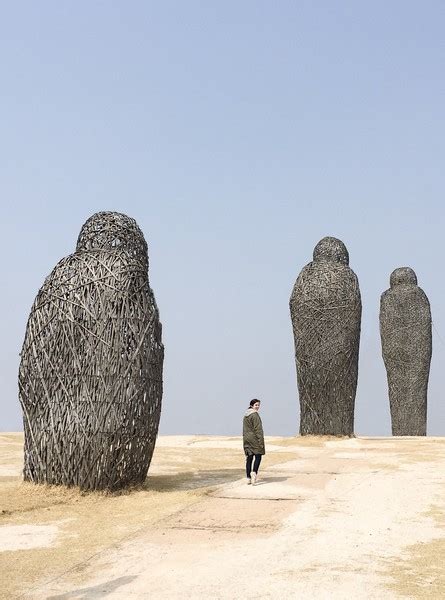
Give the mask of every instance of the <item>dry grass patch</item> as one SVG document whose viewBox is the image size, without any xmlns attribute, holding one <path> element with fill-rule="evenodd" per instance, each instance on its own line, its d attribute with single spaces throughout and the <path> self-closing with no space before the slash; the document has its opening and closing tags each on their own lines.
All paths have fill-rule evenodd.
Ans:
<svg viewBox="0 0 445 600">
<path fill-rule="evenodd" d="M 241 443 L 239 448 L 201 448 L 186 444 L 179 449 L 169 446 L 156 448 L 147 480 L 142 487 L 111 494 L 102 492 L 84 492 L 78 489 L 21 482 L 21 477 L 0 477 L 0 525 L 56 525 L 59 531 L 56 546 L 0 552 L 0 572 L 9 574 L 2 582 L 4 598 L 15 598 L 41 580 L 47 581 L 66 573 L 72 578 L 81 578 L 90 558 L 104 550 L 134 536 L 144 529 L 158 526 L 163 520 L 201 500 L 217 485 L 244 477 L 244 458 Z M 2 434 L 0 441 L 2 461 L 9 465 L 20 468 L 22 461 L 23 436 L 19 434 Z M 264 459 L 264 464 L 268 466 L 296 458 L 292 452 L 270 452 Z M 211 441 L 211 437 L 198 438 Z"/>
<path fill-rule="evenodd" d="M 445 596 L 445 515 L 440 507 L 435 506 L 425 515 L 434 518 L 443 537 L 424 543 L 419 543 L 409 546 L 404 554 L 390 570 L 389 574 L 393 581 L 388 587 L 394 592 L 401 596 L 418 599 L 442 600 Z"/>
<path fill-rule="evenodd" d="M 165 489 L 166 486 L 158 483 L 158 490 L 142 489 L 118 495 L 109 495 L 98 493 L 84 494 L 78 490 L 54 489 L 47 486 L 32 486 L 32 484 L 23 484 L 15 498 L 21 505 L 22 509 L 17 508 L 0 519 L 0 524 L 30 524 L 37 525 L 54 524 L 58 526 L 59 533 L 56 545 L 48 548 L 0 552 L 0 571 L 9 575 L 2 584 L 5 598 L 13 598 L 15 594 L 26 589 L 40 578 L 50 579 L 71 570 L 78 573 L 90 558 L 105 548 L 112 546 L 146 528 L 154 525 L 163 519 L 199 500 L 202 495 L 193 490 L 178 491 Z"/>
</svg>

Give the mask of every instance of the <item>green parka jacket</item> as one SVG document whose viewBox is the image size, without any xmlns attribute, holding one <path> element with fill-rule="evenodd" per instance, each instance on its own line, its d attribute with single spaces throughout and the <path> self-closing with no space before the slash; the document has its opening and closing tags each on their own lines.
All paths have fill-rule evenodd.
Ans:
<svg viewBox="0 0 445 600">
<path fill-rule="evenodd" d="M 258 454 L 265 455 L 265 450 L 264 436 L 261 418 L 257 411 L 251 408 L 249 408 L 246 412 L 243 419 L 243 445 L 246 456 L 254 454 Z"/>
</svg>

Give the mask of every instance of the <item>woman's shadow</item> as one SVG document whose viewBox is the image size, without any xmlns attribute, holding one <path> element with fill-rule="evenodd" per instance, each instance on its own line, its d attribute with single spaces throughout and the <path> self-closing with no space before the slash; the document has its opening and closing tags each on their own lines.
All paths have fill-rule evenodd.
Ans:
<svg viewBox="0 0 445 600">
<path fill-rule="evenodd" d="M 267 477 L 263 479 L 261 478 L 256 481 L 255 486 L 264 485 L 271 483 L 277 483 L 285 481 L 286 481 L 290 478 L 281 476 L 282 477 Z"/>
<path fill-rule="evenodd" d="M 110 594 L 114 593 L 120 587 L 127 584 L 136 579 L 136 576 L 125 576 L 93 586 L 72 590 L 73 591 L 46 597 L 50 600 L 92 600 L 105 597 Z"/>
</svg>

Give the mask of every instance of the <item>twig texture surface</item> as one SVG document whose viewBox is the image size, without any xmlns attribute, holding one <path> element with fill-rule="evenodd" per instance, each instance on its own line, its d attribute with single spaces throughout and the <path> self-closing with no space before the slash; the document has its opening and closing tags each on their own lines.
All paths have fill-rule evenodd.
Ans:
<svg viewBox="0 0 445 600">
<path fill-rule="evenodd" d="M 390 288 L 382 294 L 380 308 L 380 329 L 382 345 L 382 352 L 387 374 L 392 427 L 392 435 L 408 435 L 413 436 L 426 435 L 427 417 L 427 392 L 432 349 L 432 326 L 430 306 L 427 296 L 417 284 L 416 273 L 410 267 L 402 267 L 393 271 L 390 277 Z"/>
<path fill-rule="evenodd" d="M 361 299 L 357 277 L 349 267 L 349 256 L 344 243 L 334 237 L 326 237 L 321 240 L 314 249 L 313 261 L 304 267 L 297 279 L 290 300 L 290 309 L 294 335 L 297 376 L 300 404 L 300 435 L 353 435 L 354 425 L 354 410 L 357 381 L 361 314 Z"/>
<path fill-rule="evenodd" d="M 26 331 L 19 372 L 19 395 L 23 411 L 25 438 L 24 478 L 29 481 L 80 486 L 84 489 L 115 489 L 144 482 L 154 448 L 161 410 L 162 388 L 163 348 L 158 310 L 148 279 L 148 253 L 144 236 L 134 220 L 120 213 L 102 212 L 92 216 L 82 228 L 75 253 L 61 260 L 46 279 L 33 304 Z"/>
</svg>

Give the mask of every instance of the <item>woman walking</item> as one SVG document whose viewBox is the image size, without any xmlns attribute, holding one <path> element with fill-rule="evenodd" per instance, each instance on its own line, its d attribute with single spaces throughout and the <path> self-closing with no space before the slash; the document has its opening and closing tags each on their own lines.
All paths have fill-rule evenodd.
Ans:
<svg viewBox="0 0 445 600">
<path fill-rule="evenodd" d="M 264 437 L 261 418 L 258 413 L 260 406 L 260 402 L 257 398 L 250 401 L 250 405 L 243 418 L 243 445 L 246 458 L 246 465 L 247 483 L 255 485 L 257 478 L 258 472 L 262 457 L 265 453 Z"/>
</svg>

